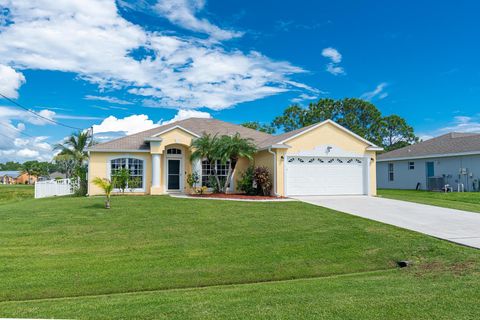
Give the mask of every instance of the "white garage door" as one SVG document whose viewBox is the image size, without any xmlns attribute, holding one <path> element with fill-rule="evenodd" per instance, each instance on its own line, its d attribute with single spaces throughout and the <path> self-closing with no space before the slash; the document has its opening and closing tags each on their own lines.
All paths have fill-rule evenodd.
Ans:
<svg viewBox="0 0 480 320">
<path fill-rule="evenodd" d="M 362 158 L 334 157 L 319 157 L 291 156 L 286 158 L 285 164 L 286 168 L 285 177 L 286 194 L 290 196 L 299 195 L 359 195 L 366 194 L 366 189 L 367 177 L 365 172 L 366 160 Z"/>
</svg>

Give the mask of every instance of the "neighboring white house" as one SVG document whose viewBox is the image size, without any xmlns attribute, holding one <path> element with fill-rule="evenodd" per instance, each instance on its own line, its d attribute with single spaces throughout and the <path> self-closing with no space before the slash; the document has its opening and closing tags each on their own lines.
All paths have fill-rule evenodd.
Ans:
<svg viewBox="0 0 480 320">
<path fill-rule="evenodd" d="M 422 142 L 379 155 L 377 159 L 377 184 L 379 188 L 392 189 L 406 189 L 439 190 L 448 184 L 455 191 L 463 187 L 465 191 L 479 191 L 480 171 L 480 134 L 474 133 L 450 133 Z"/>
</svg>

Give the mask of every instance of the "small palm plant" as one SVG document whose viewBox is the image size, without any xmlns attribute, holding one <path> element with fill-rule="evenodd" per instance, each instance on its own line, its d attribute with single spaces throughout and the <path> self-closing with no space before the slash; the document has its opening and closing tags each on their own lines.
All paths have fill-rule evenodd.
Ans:
<svg viewBox="0 0 480 320">
<path fill-rule="evenodd" d="M 93 181 L 94 184 L 103 190 L 106 196 L 105 205 L 105 209 L 110 209 L 110 201 L 112 190 L 113 192 L 115 182 L 105 178 L 96 177 Z"/>
</svg>

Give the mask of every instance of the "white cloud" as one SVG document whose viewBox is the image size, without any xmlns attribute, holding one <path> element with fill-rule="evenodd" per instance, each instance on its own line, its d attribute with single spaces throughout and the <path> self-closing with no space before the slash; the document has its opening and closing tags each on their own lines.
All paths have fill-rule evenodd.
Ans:
<svg viewBox="0 0 480 320">
<path fill-rule="evenodd" d="M 334 48 L 330 47 L 326 48 L 325 47 L 322 51 L 322 56 L 323 56 L 330 59 L 333 63 L 340 63 L 342 60 L 342 56 L 338 50 Z"/>
<path fill-rule="evenodd" d="M 38 151 L 37 150 L 27 149 L 29 148 L 25 148 L 17 151 L 17 155 L 20 157 L 25 158 L 36 158 L 40 155 Z"/>
<path fill-rule="evenodd" d="M 191 118 L 212 118 L 211 114 L 207 112 L 205 112 L 194 110 L 186 110 L 180 109 L 175 116 L 171 119 L 167 121 L 162 122 L 162 125 L 167 124 L 186 119 Z"/>
<path fill-rule="evenodd" d="M 106 101 L 106 102 L 118 104 L 123 105 L 130 105 L 134 103 L 128 101 L 116 98 L 117 97 L 101 96 L 87 95 L 83 98 L 86 100 L 91 100 Z"/>
<path fill-rule="evenodd" d="M 333 63 L 328 63 L 326 67 L 326 71 L 334 75 L 340 75 L 345 74 L 345 71 L 343 67 L 338 66 Z"/>
<path fill-rule="evenodd" d="M 334 75 L 341 75 L 346 74 L 344 68 L 338 65 L 342 60 L 342 56 L 338 50 L 334 48 L 330 47 L 322 49 L 322 56 L 326 58 L 332 60 L 326 66 L 326 71 Z"/>
<path fill-rule="evenodd" d="M 479 133 L 480 133 L 480 114 L 475 116 L 455 116 L 452 121 L 445 126 L 428 132 L 419 133 L 418 135 L 421 140 L 427 140 L 447 133 L 454 132 Z"/>
<path fill-rule="evenodd" d="M 96 84 L 102 89 L 115 90 L 129 88 L 130 92 L 154 100 L 160 106 L 186 109 L 205 107 L 217 110 L 228 108 L 240 103 L 254 100 L 298 88 L 307 90 L 290 81 L 289 76 L 305 71 L 284 61 L 275 61 L 257 52 L 244 53 L 237 50 L 228 50 L 220 44 L 206 40 L 168 35 L 161 32 L 148 31 L 141 27 L 128 21 L 121 16 L 114 0 L 61 0 L 53 2 L 48 0 L 0 0 L 0 6 L 7 8 L 7 19 L 13 23 L 0 25 L 0 64 L 13 65 L 17 70 L 30 69 L 60 71 L 77 73 L 80 78 Z M 203 8 L 203 3 L 181 2 L 187 4 L 193 13 Z M 206 28 L 204 22 L 196 26 Z M 178 2 L 167 1 L 171 6 Z M 144 55 L 137 52 L 149 52 Z"/>
<path fill-rule="evenodd" d="M 160 125 L 153 122 L 147 115 L 141 114 L 139 115 L 134 115 L 119 119 L 114 116 L 110 116 L 106 118 L 98 125 L 93 125 L 94 134 L 103 133 L 121 132 L 128 135 L 151 129 Z"/>
<path fill-rule="evenodd" d="M 203 33 L 205 33 L 218 40 L 225 40 L 242 36 L 242 32 L 231 31 L 222 29 L 211 23 L 206 19 L 199 19 L 194 15 L 203 9 L 205 5 L 205 0 L 159 0 L 154 7 L 155 11 L 166 18 L 172 23 L 178 25 L 182 28 Z"/>
<path fill-rule="evenodd" d="M 1 121 L 2 124 L 0 130 L 0 162 L 9 161 L 18 161 L 22 162 L 28 160 L 50 161 L 53 157 L 53 153 L 51 145 L 45 141 L 49 138 L 45 136 L 33 137 L 28 137 L 20 136 L 22 130 L 17 127 L 17 129 L 10 123 Z"/>
<path fill-rule="evenodd" d="M 298 103 L 302 102 L 306 100 L 314 100 L 318 99 L 318 96 L 316 95 L 309 95 L 304 93 L 302 94 L 301 94 L 297 97 L 290 100 L 293 103 Z"/>
<path fill-rule="evenodd" d="M 16 71 L 12 68 L 8 66 L 0 64 L 0 93 L 10 98 L 18 98 L 18 89 L 26 82 L 24 75 L 21 73 Z"/>
<path fill-rule="evenodd" d="M 366 92 L 361 95 L 360 98 L 364 99 L 369 101 L 376 97 L 378 97 L 379 100 L 386 98 L 388 95 L 388 93 L 384 91 L 388 84 L 384 82 L 376 86 L 374 90 L 372 91 Z"/>
<path fill-rule="evenodd" d="M 443 133 L 450 132 L 480 132 L 480 117 L 476 116 L 477 117 L 461 116 L 455 116 L 451 124 L 450 124 L 446 127 L 439 129 L 439 132 Z"/>
</svg>

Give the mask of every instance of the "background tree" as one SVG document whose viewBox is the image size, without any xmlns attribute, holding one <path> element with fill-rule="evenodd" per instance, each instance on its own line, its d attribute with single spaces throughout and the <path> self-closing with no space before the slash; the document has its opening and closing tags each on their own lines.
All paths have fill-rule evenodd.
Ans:
<svg viewBox="0 0 480 320">
<path fill-rule="evenodd" d="M 75 161 L 71 156 L 59 154 L 54 157 L 54 161 L 56 168 L 59 172 L 66 174 L 66 178 L 69 178 L 73 176 L 73 173 L 75 169 Z"/>
<path fill-rule="evenodd" d="M 71 134 L 63 143 L 55 145 L 55 149 L 60 151 L 58 155 L 60 156 L 64 156 L 65 159 L 71 159 L 74 164 L 72 175 L 73 177 L 77 177 L 79 181 L 79 185 L 75 189 L 75 195 L 86 195 L 87 191 L 87 181 L 86 172 L 87 174 L 86 162 L 88 158 L 88 154 L 87 150 L 88 146 L 92 145 L 92 141 L 90 140 L 90 136 L 87 131 L 83 132 L 79 132 Z"/>
<path fill-rule="evenodd" d="M 34 176 L 38 176 L 39 174 L 38 161 L 32 160 L 34 161 L 27 161 L 22 164 L 22 172 L 27 174 L 28 179 L 28 183 L 31 183 L 31 177 Z"/>
<path fill-rule="evenodd" d="M 303 127 L 310 124 L 305 118 L 306 116 L 306 110 L 298 105 L 291 105 L 285 109 L 282 115 L 275 118 L 272 123 L 273 127 L 282 128 L 286 132 L 295 130 Z"/>
<path fill-rule="evenodd" d="M 413 127 L 407 124 L 406 120 L 396 115 L 392 115 L 383 118 L 382 135 L 382 140 L 385 151 L 389 151 L 401 148 L 417 142 L 419 141 L 419 138 L 415 136 Z"/>
<path fill-rule="evenodd" d="M 22 170 L 22 165 L 21 163 L 12 161 L 9 161 L 5 163 L 0 163 L 0 170 L 3 171 L 18 171 Z"/>
<path fill-rule="evenodd" d="M 88 159 L 88 155 L 87 148 L 90 144 L 90 138 L 88 132 L 79 132 L 71 134 L 63 143 L 55 145 L 54 150 L 60 150 L 59 155 L 68 156 L 75 161 L 77 165 L 82 165 Z"/>
<path fill-rule="evenodd" d="M 275 129 L 272 125 L 258 122 L 259 121 L 249 121 L 251 122 L 246 122 L 241 125 L 243 126 L 252 129 L 270 134 L 274 134 L 276 130 Z"/>
</svg>

